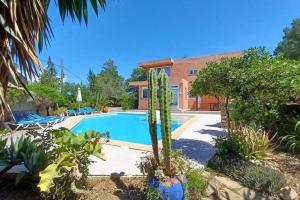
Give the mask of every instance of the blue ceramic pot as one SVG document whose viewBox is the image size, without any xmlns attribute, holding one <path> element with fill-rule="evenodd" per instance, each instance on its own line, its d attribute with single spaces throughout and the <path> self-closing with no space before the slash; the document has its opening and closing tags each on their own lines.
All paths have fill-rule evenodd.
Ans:
<svg viewBox="0 0 300 200">
<path fill-rule="evenodd" d="M 183 182 L 176 176 L 172 178 L 169 178 L 163 182 L 159 180 L 154 177 L 151 177 L 149 180 L 149 186 L 159 191 L 161 195 L 161 199 L 164 200 L 184 200 L 185 198 L 184 188 L 184 184 L 186 181 L 184 177 Z"/>
</svg>

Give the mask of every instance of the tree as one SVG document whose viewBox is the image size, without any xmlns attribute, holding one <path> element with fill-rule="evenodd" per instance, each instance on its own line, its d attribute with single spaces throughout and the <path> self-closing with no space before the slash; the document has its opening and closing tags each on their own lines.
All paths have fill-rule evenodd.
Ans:
<svg viewBox="0 0 300 200">
<path fill-rule="evenodd" d="M 140 81 L 146 81 L 147 79 L 147 71 L 143 68 L 139 67 L 132 70 L 131 77 L 129 78 L 125 81 L 126 92 L 130 94 L 133 97 L 134 101 L 134 107 L 137 108 L 138 104 L 138 89 L 137 87 L 133 87 L 129 86 L 130 81 L 131 82 Z"/>
<path fill-rule="evenodd" d="M 95 91 L 96 99 L 97 103 L 100 99 L 109 99 L 115 102 L 113 103 L 115 104 L 119 104 L 119 100 L 122 95 L 123 95 L 125 91 L 124 90 L 123 77 L 119 75 L 118 70 L 117 72 L 117 67 L 114 63 L 113 60 L 109 59 L 103 65 L 101 72 L 96 76 L 95 85 Z"/>
<path fill-rule="evenodd" d="M 130 78 L 126 80 L 126 82 L 141 81 L 146 81 L 147 79 L 147 71 L 143 68 L 139 67 L 134 69 L 133 70 L 131 74 L 131 77 Z"/>
<path fill-rule="evenodd" d="M 65 106 L 71 106 L 69 105 L 76 102 L 76 100 L 78 88 L 81 88 L 81 91 L 83 103 L 89 102 L 90 104 L 91 99 L 90 92 L 88 86 L 80 84 L 66 82 L 64 85 L 64 89 L 62 94 L 65 100 Z"/>
<path fill-rule="evenodd" d="M 201 71 L 196 79 L 193 84 L 191 94 L 195 96 L 213 96 L 217 98 L 217 99 L 221 98 L 225 100 L 224 107 L 226 113 L 228 133 L 230 133 L 231 125 L 230 121 L 229 104 L 230 101 L 233 97 L 233 92 L 232 90 L 233 86 L 230 80 L 230 72 L 233 70 L 235 65 L 236 67 L 240 59 L 236 58 L 227 59 L 229 58 L 224 58 L 217 62 L 209 62 L 206 68 Z"/>
<path fill-rule="evenodd" d="M 293 118 L 293 111 L 287 109 L 287 103 L 293 102 L 300 94 L 300 78 L 299 74 L 300 70 L 300 65 L 299 61 L 285 59 L 279 56 L 274 57 L 263 49 L 261 48 L 253 48 L 246 51 L 244 56 L 241 60 L 240 67 L 232 71 L 230 75 L 230 79 L 234 96 L 234 100 L 232 106 L 232 117 L 244 124 L 254 124 L 270 131 L 275 132 L 280 131 L 282 125 L 287 123 L 285 118 Z"/>
<path fill-rule="evenodd" d="M 40 83 L 34 83 L 29 85 L 28 86 L 29 90 L 31 91 L 34 96 L 34 100 L 38 107 L 38 110 L 40 111 L 47 110 L 47 115 L 51 114 L 49 112 L 49 108 L 56 105 L 57 104 L 63 104 L 64 99 L 63 98 L 61 94 L 54 88 L 50 86 Z"/>
<path fill-rule="evenodd" d="M 87 77 L 88 81 L 88 86 L 91 93 L 92 94 L 94 92 L 95 88 L 96 75 L 95 74 L 92 70 L 93 69 L 89 69 Z"/>
<path fill-rule="evenodd" d="M 254 124 L 275 133 L 283 123 L 287 113 L 286 109 L 287 103 L 294 101 L 300 94 L 300 78 L 299 74 L 300 68 L 300 62 L 298 61 L 285 59 L 279 56 L 274 57 L 263 48 L 251 48 L 244 52 L 243 58 L 223 59 L 219 62 L 213 62 L 208 64 L 207 68 L 201 71 L 193 85 L 192 92 L 195 95 L 206 95 L 219 97 L 225 99 L 225 108 L 230 132 L 230 119 L 245 125 L 250 125 Z M 232 102 L 230 106 L 229 102 Z"/>
<path fill-rule="evenodd" d="M 283 56 L 289 59 L 295 59 L 300 60 L 300 18 L 298 18 L 293 21 L 290 28 L 289 27 L 285 28 L 283 32 L 284 32 L 283 40 L 280 42 L 275 50 L 275 55 L 282 54 L 283 54 Z"/>
<path fill-rule="evenodd" d="M 17 63 L 19 63 L 19 69 L 23 74 L 31 79 L 39 73 L 40 67 L 41 65 L 36 52 L 36 45 L 41 51 L 45 42 L 49 42 L 49 40 L 52 35 L 52 31 L 50 23 L 50 19 L 47 12 L 50 0 L 28 0 L 16 1 L 0 0 L 0 13 L 1 17 L 0 24 L 0 48 L 1 52 L 0 67 L 1 71 L 0 78 L 0 120 L 3 119 L 5 110 L 9 110 L 5 98 L 9 79 L 16 83 L 22 82 L 15 65 L 14 64 L 15 58 Z M 87 0 L 57 0 L 58 7 L 62 20 L 64 20 L 66 16 L 69 16 L 74 20 L 82 21 L 82 18 L 87 26 L 88 21 Z M 105 8 L 106 0 L 90 0 L 90 1 L 95 12 L 98 16 L 98 7 Z M 27 87 L 22 83 L 21 83 L 25 89 Z"/>
<path fill-rule="evenodd" d="M 40 79 L 40 83 L 47 85 L 54 88 L 58 88 L 59 82 L 59 78 L 57 76 L 57 72 L 53 62 L 52 61 L 50 57 L 49 56 L 46 69 L 41 73 Z"/>
</svg>

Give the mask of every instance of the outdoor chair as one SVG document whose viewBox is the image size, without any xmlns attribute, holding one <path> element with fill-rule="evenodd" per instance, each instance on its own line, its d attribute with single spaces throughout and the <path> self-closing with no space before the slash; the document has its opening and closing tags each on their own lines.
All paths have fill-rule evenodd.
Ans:
<svg viewBox="0 0 300 200">
<path fill-rule="evenodd" d="M 87 114 L 88 113 L 85 109 L 81 108 L 79 108 L 78 113 L 79 114 Z"/>
<path fill-rule="evenodd" d="M 87 107 L 85 108 L 86 112 L 91 114 L 95 112 L 94 109 L 91 108 L 91 107 Z"/>
<path fill-rule="evenodd" d="M 77 112 L 75 110 L 71 109 L 67 109 L 67 114 L 69 115 L 67 116 L 72 115 L 76 116 L 77 114 Z"/>
<path fill-rule="evenodd" d="M 59 122 L 60 120 L 60 118 L 52 117 L 42 117 L 36 114 L 37 115 L 25 113 L 22 115 L 27 119 L 33 121 L 37 121 L 41 124 L 55 124 Z"/>
<path fill-rule="evenodd" d="M 37 119 L 50 119 L 54 120 L 63 121 L 64 119 L 64 117 L 58 116 L 42 116 L 38 114 L 34 113 L 30 115 Z"/>
<path fill-rule="evenodd" d="M 25 128 L 32 127 L 36 126 L 44 130 L 45 129 L 49 127 L 49 125 L 48 123 L 46 127 L 44 127 L 40 124 L 41 123 L 35 120 L 27 120 L 21 119 L 23 118 L 19 115 L 15 113 L 13 113 L 15 120 L 15 122 L 5 122 L 5 125 L 9 128 L 11 129 L 11 126 L 10 125 L 16 126 L 16 128 L 11 130 L 15 131 L 19 130 L 21 128 Z"/>
</svg>

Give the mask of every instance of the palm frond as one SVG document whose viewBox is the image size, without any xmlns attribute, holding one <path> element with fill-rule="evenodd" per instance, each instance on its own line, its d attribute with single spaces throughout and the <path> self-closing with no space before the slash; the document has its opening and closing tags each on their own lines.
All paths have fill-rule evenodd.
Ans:
<svg viewBox="0 0 300 200">
<path fill-rule="evenodd" d="M 28 78 L 32 80 L 32 78 L 38 76 L 39 72 L 41 69 L 41 65 L 36 52 L 36 47 L 38 47 L 41 52 L 44 44 L 48 44 L 53 34 L 50 24 L 50 20 L 47 13 L 50 2 L 50 0 L 0 0 L 0 58 L 0 121 L 3 120 L 5 110 L 9 111 L 5 98 L 9 79 L 16 83 L 21 83 L 25 89 L 30 94 L 19 76 L 19 71 L 26 79 Z M 63 21 L 68 14 L 72 19 L 81 22 L 83 17 L 86 25 L 88 19 L 87 0 L 57 0 L 61 17 Z M 104 9 L 106 2 L 105 0 L 91 0 L 92 7 L 98 16 L 98 5 Z M 19 64 L 17 69 L 15 63 Z"/>
</svg>

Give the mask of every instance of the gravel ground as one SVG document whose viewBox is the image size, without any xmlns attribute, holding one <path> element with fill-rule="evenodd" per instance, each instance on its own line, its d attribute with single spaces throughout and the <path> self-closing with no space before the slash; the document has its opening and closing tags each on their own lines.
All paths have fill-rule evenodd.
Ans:
<svg viewBox="0 0 300 200">
<path fill-rule="evenodd" d="M 140 200 L 145 199 L 141 190 L 143 186 L 143 178 L 91 178 L 89 181 L 89 187 L 91 188 L 89 192 L 78 197 L 78 200 L 104 200 L 102 199 L 109 200 Z"/>
<path fill-rule="evenodd" d="M 282 172 L 286 179 L 287 183 L 287 185 L 291 187 L 296 190 L 299 196 L 300 196 L 300 155 L 296 156 L 295 156 L 282 152 L 274 151 L 264 162 L 268 165 L 270 165 L 275 168 Z"/>
</svg>

